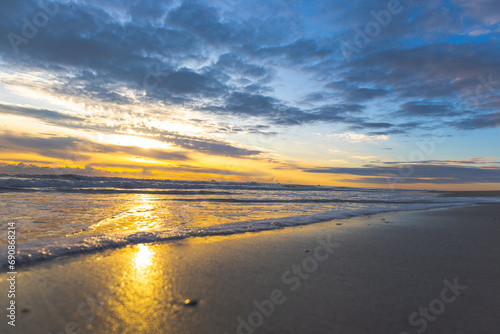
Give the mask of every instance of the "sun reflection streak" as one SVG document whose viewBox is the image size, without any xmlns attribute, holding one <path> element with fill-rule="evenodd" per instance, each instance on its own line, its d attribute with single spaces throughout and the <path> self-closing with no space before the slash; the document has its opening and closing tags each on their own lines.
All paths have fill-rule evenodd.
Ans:
<svg viewBox="0 0 500 334">
<path fill-rule="evenodd" d="M 120 285 L 117 292 L 110 301 L 108 308 L 109 316 L 105 320 L 103 333 L 179 333 L 174 328 L 176 322 L 171 322 L 167 319 L 174 321 L 179 312 L 183 307 L 181 300 L 177 295 L 174 288 L 173 259 L 168 255 L 159 256 L 161 252 L 156 243 L 144 243 L 136 245 L 132 245 L 118 251 L 119 255 L 112 264 L 111 271 L 117 274 Z"/>
<path fill-rule="evenodd" d="M 137 216 L 138 219 L 136 223 L 136 229 L 139 231 L 143 231 L 152 229 L 156 225 L 152 219 L 152 211 L 154 210 L 155 206 L 154 202 L 151 196 L 147 194 L 140 194 L 136 202 L 135 207 L 133 210 Z"/>
<path fill-rule="evenodd" d="M 143 244 L 139 244 L 138 246 L 138 250 L 135 256 L 134 262 L 135 268 L 139 271 L 143 271 L 152 265 L 152 257 L 154 253 L 147 245 Z"/>
</svg>

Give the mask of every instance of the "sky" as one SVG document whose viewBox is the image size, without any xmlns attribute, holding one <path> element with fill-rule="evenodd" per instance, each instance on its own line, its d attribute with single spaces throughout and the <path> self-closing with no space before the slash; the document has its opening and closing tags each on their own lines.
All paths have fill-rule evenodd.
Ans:
<svg viewBox="0 0 500 334">
<path fill-rule="evenodd" d="M 374 1 L 370 0 L 176 1 L 68 0 L 54 1 L 0 0 L 0 173 L 49 174 L 77 174 L 95 176 L 312 184 L 358 187 L 455 190 L 500 189 L 500 0 L 406 0 Z"/>
</svg>

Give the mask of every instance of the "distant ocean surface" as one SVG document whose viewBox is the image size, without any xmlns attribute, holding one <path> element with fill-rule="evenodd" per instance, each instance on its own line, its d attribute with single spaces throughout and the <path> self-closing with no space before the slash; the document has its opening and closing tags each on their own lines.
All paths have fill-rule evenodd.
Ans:
<svg viewBox="0 0 500 334">
<path fill-rule="evenodd" d="M 91 177 L 71 175 L 0 175 L 0 211 L 3 229 L 0 235 L 0 253 L 7 254 L 7 222 L 15 222 L 17 242 L 17 262 L 24 263 L 75 253 L 80 253 L 124 246 L 130 244 L 181 239 L 194 236 L 222 235 L 274 229 L 282 227 L 315 223 L 335 219 L 393 211 L 413 210 L 485 203 L 500 203 L 500 198 L 442 197 L 436 192 L 274 184 L 184 181 Z M 5 270 L 7 263 L 2 260 L 0 267 Z"/>
</svg>

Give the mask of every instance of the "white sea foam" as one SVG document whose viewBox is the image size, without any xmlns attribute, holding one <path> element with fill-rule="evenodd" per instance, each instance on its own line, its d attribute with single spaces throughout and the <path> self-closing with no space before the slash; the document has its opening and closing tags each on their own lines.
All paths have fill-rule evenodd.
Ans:
<svg viewBox="0 0 500 334">
<path fill-rule="evenodd" d="M 391 208 L 385 207 L 375 207 L 360 209 L 347 209 L 323 212 L 315 214 L 294 216 L 274 219 L 250 220 L 216 225 L 208 227 L 189 228 L 181 227 L 173 228 L 162 231 L 144 232 L 138 232 L 106 233 L 89 236 L 78 236 L 39 240 L 33 240 L 22 243 L 18 243 L 17 247 L 20 253 L 16 255 L 17 264 L 29 264 L 35 262 L 54 258 L 66 255 L 87 253 L 107 249 L 121 247 L 134 244 L 171 241 L 193 237 L 224 235 L 270 230 L 293 226 L 312 224 L 337 219 L 343 219 L 352 217 L 369 215 L 386 212 L 406 211 L 469 205 L 475 204 L 499 202 L 495 200 L 482 199 L 469 202 L 457 202 L 428 204 L 417 204 L 403 205 Z M 7 254 L 7 245 L 1 245 L 2 253 Z M 2 262 L 0 268 L 6 269 L 6 263 Z"/>
</svg>

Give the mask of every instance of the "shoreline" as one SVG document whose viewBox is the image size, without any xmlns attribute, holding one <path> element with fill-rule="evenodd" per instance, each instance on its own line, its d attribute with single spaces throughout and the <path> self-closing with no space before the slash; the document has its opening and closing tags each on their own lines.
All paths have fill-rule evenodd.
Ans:
<svg viewBox="0 0 500 334">
<path fill-rule="evenodd" d="M 484 190 L 482 191 L 429 191 L 432 192 L 439 193 L 443 197 L 500 197 L 500 190 Z"/>
<path fill-rule="evenodd" d="M 249 226 L 246 221 L 234 223 L 215 225 L 211 227 L 212 230 L 201 230 L 193 234 L 191 229 L 160 232 L 133 232 L 114 235 L 116 239 L 110 239 L 107 234 L 101 234 L 76 237 L 71 237 L 64 240 L 65 244 L 72 242 L 52 255 L 51 247 L 60 243 L 60 239 L 36 239 L 18 244 L 18 248 L 30 250 L 16 255 L 16 266 L 20 268 L 27 268 L 63 257 L 76 257 L 82 255 L 98 253 L 110 249 L 119 249 L 140 244 L 148 244 L 178 242 L 192 238 L 209 238 L 219 236 L 227 236 L 278 230 L 289 228 L 313 225 L 328 222 L 350 220 L 356 218 L 369 217 L 380 214 L 392 214 L 400 212 L 413 212 L 460 207 L 466 207 L 480 205 L 499 205 L 497 203 L 463 204 L 436 203 L 434 207 L 413 208 L 361 209 L 361 214 L 355 209 L 351 211 L 331 211 L 336 213 L 329 217 L 323 217 L 317 218 L 317 214 L 277 218 L 262 225 L 260 221 L 251 221 Z M 0 274 L 8 271 L 7 265 L 0 265 Z M 306 220 L 313 216 L 318 220 L 311 222 Z M 97 242 L 110 242 L 101 244 Z M 374 212 L 364 213 L 371 210 Z"/>
<path fill-rule="evenodd" d="M 0 324 L 1 333 L 62 333 L 80 330 L 84 333 L 135 333 L 139 332 L 204 333 L 258 333 L 415 333 L 426 324 L 426 333 L 496 333 L 500 325 L 497 315 L 500 310 L 500 291 L 496 279 L 500 274 L 500 268 L 494 265 L 500 260 L 500 204 L 470 206 L 377 214 L 276 230 L 225 236 L 195 237 L 174 242 L 143 244 L 55 259 L 20 268 L 18 275 L 18 310 L 16 327 L 7 327 L 6 320 Z M 436 311 L 435 320 L 431 321 L 417 313 L 422 306 Z M 467 286 L 454 300 L 450 288 Z M 7 291 L 6 273 L 2 273 L 0 284 L 2 291 Z M 415 325 L 409 324 L 409 317 L 416 312 Z M 186 298 L 197 305 L 184 306 Z M 435 310 L 442 305 L 446 308 L 441 312 Z M 7 296 L 1 296 L 2 305 Z"/>
</svg>

